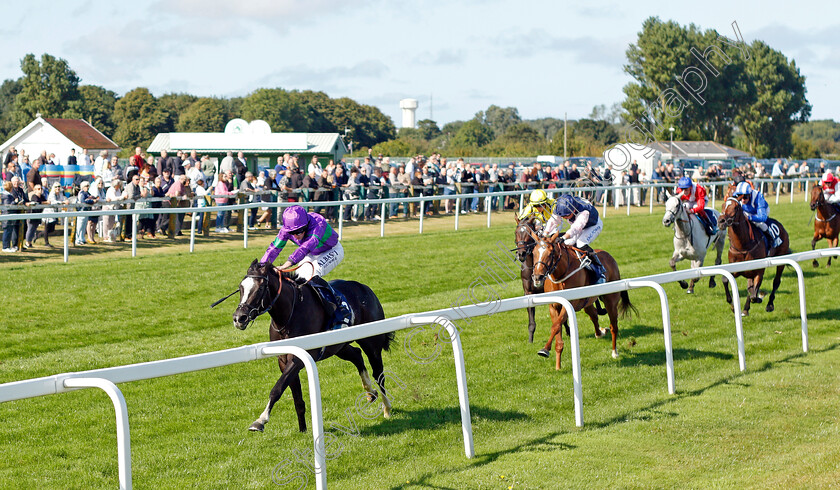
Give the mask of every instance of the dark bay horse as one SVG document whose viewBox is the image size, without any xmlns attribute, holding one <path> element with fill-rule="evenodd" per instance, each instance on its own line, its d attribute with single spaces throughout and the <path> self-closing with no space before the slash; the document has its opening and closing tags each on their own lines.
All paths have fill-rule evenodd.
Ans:
<svg viewBox="0 0 840 490">
<path fill-rule="evenodd" d="M 575 288 L 594 284 L 594 279 L 589 271 L 582 267 L 581 261 L 586 253 L 573 247 L 557 242 L 557 232 L 551 237 L 546 238 L 533 234 L 536 245 L 533 252 L 534 260 L 533 280 L 536 286 L 544 286 L 546 292 Z M 609 319 L 612 338 L 612 358 L 618 358 L 616 343 L 618 332 L 618 322 L 619 314 L 623 317 L 631 310 L 635 311 L 635 307 L 631 304 L 627 291 L 571 301 L 575 311 L 584 310 L 593 322 L 596 337 L 600 338 L 607 332 L 599 326 L 598 312 L 595 305 L 597 298 L 604 302 Z M 552 342 L 558 337 L 555 345 L 556 357 L 555 368 L 559 370 L 561 365 L 561 356 L 564 346 L 561 327 L 568 314 L 560 304 L 551 304 L 550 309 L 552 324 L 549 340 L 538 354 L 548 358 Z M 621 279 L 617 263 L 610 254 L 602 250 L 595 250 L 606 271 L 607 282 Z"/>
<path fill-rule="evenodd" d="M 517 225 L 515 230 L 516 256 L 521 265 L 520 277 L 525 295 L 544 293 L 544 288 L 535 286 L 532 280 L 533 264 L 534 262 L 532 252 L 536 243 L 532 237 L 534 232 L 541 227 L 540 223 L 532 218 L 527 218 L 522 220 L 517 220 Z M 527 308 L 529 321 L 528 325 L 529 339 L 529 343 L 533 343 L 536 328 L 535 313 L 535 307 Z"/>
<path fill-rule="evenodd" d="M 777 226 L 783 244 L 771 250 L 769 255 L 762 236 L 763 232 L 748 220 L 742 209 L 739 201 L 733 197 L 727 197 L 724 203 L 719 225 L 722 229 L 728 229 L 728 236 L 730 243 L 729 254 L 729 262 L 732 263 L 783 255 L 790 253 L 788 233 L 779 222 L 768 218 L 767 226 Z M 764 269 L 732 273 L 735 277 L 742 276 L 747 278 L 747 296 L 742 316 L 748 316 L 751 302 L 762 303 L 762 298 L 759 294 L 764 273 Z M 784 265 L 779 265 L 776 269 L 771 293 L 765 310 L 771 313 L 774 309 L 774 299 L 780 283 Z M 724 280 L 724 286 L 727 302 L 732 304 L 732 298 L 728 282 Z M 731 287 L 737 287 L 736 283 Z"/>
<path fill-rule="evenodd" d="M 822 189 L 819 185 L 814 185 L 811 190 L 810 209 L 816 212 L 814 226 L 814 236 L 811 242 L 813 251 L 816 244 L 819 240 L 824 238 L 828 241 L 829 247 L 838 247 L 838 233 L 840 233 L 840 211 L 837 206 L 827 202 L 825 199 Z M 818 259 L 813 259 L 813 267 L 819 267 Z M 828 258 L 827 267 L 831 265 L 832 256 Z"/>
<path fill-rule="evenodd" d="M 261 314 L 268 312 L 271 318 L 270 327 L 270 340 L 275 341 L 326 331 L 332 324 L 332 312 L 327 311 L 313 285 L 294 278 L 284 271 L 281 279 L 276 268 L 270 264 L 260 264 L 254 259 L 239 287 L 241 301 L 233 314 L 233 324 L 242 331 Z M 393 332 L 357 340 L 360 349 L 346 343 L 308 351 L 316 362 L 335 355 L 344 360 L 351 362 L 356 366 L 370 402 L 381 396 L 384 416 L 389 419 L 391 407 L 384 385 L 382 351 L 388 351 L 394 336 Z M 270 393 L 268 404 L 262 414 L 248 429 L 254 431 L 263 431 L 273 406 L 288 386 L 291 390 L 301 432 L 306 432 L 305 409 L 299 375 L 304 363 L 292 355 L 280 355 L 277 360 L 282 374 Z M 365 285 L 354 281 L 333 280 L 329 282 L 335 290 L 344 295 L 353 313 L 353 326 L 384 319 L 384 311 L 378 299 L 371 289 Z M 380 390 L 379 395 L 375 390 L 364 363 L 361 351 L 366 355 Z"/>
</svg>

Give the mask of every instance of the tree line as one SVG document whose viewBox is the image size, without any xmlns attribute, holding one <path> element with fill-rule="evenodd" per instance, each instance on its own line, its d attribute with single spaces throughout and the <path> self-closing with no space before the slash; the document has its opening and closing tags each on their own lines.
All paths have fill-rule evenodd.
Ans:
<svg viewBox="0 0 840 490">
<path fill-rule="evenodd" d="M 362 104 L 348 98 L 331 98 L 323 92 L 285 90 L 281 88 L 260 88 L 241 98 L 201 97 L 183 93 L 171 93 L 156 97 L 146 88 L 138 87 L 120 97 L 115 92 L 96 85 L 84 85 L 65 60 L 44 53 L 39 60 L 29 53 L 21 61 L 22 77 L 6 80 L 0 86 L 0 141 L 4 141 L 31 122 L 38 113 L 47 118 L 79 118 L 87 121 L 127 151 L 133 152 L 135 146 L 146 148 L 158 133 L 173 132 L 221 132 L 229 120 L 239 117 L 248 120 L 263 119 L 269 124 L 273 132 L 338 132 L 346 135 L 357 146 L 369 147 L 394 138 L 396 131 L 393 121 L 376 107 Z"/>
</svg>

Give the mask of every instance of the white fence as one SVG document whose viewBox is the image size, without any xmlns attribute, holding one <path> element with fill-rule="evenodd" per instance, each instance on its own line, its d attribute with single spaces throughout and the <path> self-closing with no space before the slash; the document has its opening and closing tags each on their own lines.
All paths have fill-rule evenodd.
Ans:
<svg viewBox="0 0 840 490">
<path fill-rule="evenodd" d="M 571 300 L 647 287 L 655 289 L 660 297 L 666 358 L 666 372 L 668 392 L 675 395 L 676 388 L 671 339 L 670 308 L 662 284 L 720 274 L 734 285 L 732 273 L 788 264 L 796 270 L 799 297 L 803 352 L 808 352 L 808 335 L 803 271 L 797 262 L 840 254 L 840 247 L 793 254 L 786 256 L 644 276 L 574 289 L 508 299 L 457 307 L 413 314 L 408 314 L 363 325 L 279 341 L 260 343 L 226 350 L 157 361 L 80 372 L 59 374 L 46 377 L 0 384 L 0 402 L 36 397 L 90 387 L 97 387 L 107 392 L 115 406 L 117 420 L 119 479 L 120 488 L 128 489 L 132 486 L 131 473 L 130 438 L 126 402 L 116 383 L 148 379 L 213 368 L 290 353 L 302 360 L 308 373 L 314 447 L 314 465 L 317 489 L 326 489 L 325 443 L 318 372 L 314 360 L 306 351 L 412 327 L 436 324 L 445 329 L 452 341 L 461 414 L 465 453 L 468 458 L 474 457 L 471 422 L 463 352 L 460 337 L 451 319 L 480 316 L 558 302 L 571 311 Z M 577 315 L 569 315 L 576 425 L 583 426 L 582 388 Z M 744 338 L 739 306 L 740 298 L 737 285 L 733 289 L 734 318 L 740 371 L 746 370 Z"/>
<path fill-rule="evenodd" d="M 454 229 L 458 230 L 463 201 L 475 199 L 485 199 L 486 227 L 490 228 L 493 208 L 492 201 L 498 199 L 499 209 L 506 196 L 519 196 L 519 211 L 524 207 L 526 196 L 531 193 L 531 189 L 512 191 L 476 193 L 358 200 L 293 202 L 263 202 L 232 205 L 200 207 L 106 210 L 63 212 L 28 214 L 0 214 L 0 221 L 55 218 L 63 220 L 63 242 L 64 262 L 68 262 L 70 249 L 69 218 L 131 215 L 132 235 L 131 239 L 132 257 L 137 256 L 137 216 L 141 214 L 172 214 L 226 212 L 248 210 L 261 207 L 283 208 L 294 205 L 310 208 L 338 207 L 338 236 L 342 238 L 344 223 L 344 207 L 349 206 L 383 205 L 380 215 L 380 238 L 385 236 L 386 213 L 384 207 L 390 204 L 419 203 L 419 233 L 423 234 L 425 210 L 428 202 L 455 200 Z M 622 194 L 627 216 L 629 216 L 634 191 L 644 191 L 648 193 L 649 213 L 653 214 L 654 193 L 659 189 L 672 190 L 675 184 L 657 183 L 635 185 L 586 187 L 568 187 L 546 190 L 548 194 L 613 192 Z M 763 192 L 765 185 L 776 186 L 776 204 L 779 204 L 780 190 L 783 185 L 794 186 L 805 184 L 807 191 L 807 183 L 819 180 L 815 178 L 756 180 Z M 707 200 L 709 207 L 716 207 L 716 188 L 729 186 L 729 181 L 702 183 L 713 190 Z M 191 219 L 189 250 L 194 253 L 196 234 L 196 221 Z M 243 247 L 248 248 L 249 232 L 247 222 L 243 228 Z M 606 217 L 608 206 L 606 197 L 602 203 L 597 203 L 601 208 L 601 215 Z M 619 199 L 613 199 L 615 209 L 619 209 Z M 805 191 L 805 202 L 808 202 L 809 193 Z M 793 202 L 794 193 L 790 192 L 790 202 Z"/>
</svg>

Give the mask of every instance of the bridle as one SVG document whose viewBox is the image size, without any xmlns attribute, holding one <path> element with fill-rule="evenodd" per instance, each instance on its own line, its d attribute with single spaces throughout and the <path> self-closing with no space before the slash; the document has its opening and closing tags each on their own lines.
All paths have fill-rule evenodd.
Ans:
<svg viewBox="0 0 840 490">
<path fill-rule="evenodd" d="M 824 206 L 828 206 L 832 209 L 835 209 L 834 206 L 829 206 L 829 203 L 825 199 L 821 188 L 818 193 L 818 197 L 816 201 L 812 204 L 813 208 L 812 209 L 816 212 L 815 216 L 815 220 L 819 222 L 829 222 L 833 220 L 837 215 L 836 211 L 829 217 L 824 219 L 820 219 L 818 211 Z"/>
<path fill-rule="evenodd" d="M 730 250 L 742 255 L 746 256 L 756 249 L 761 242 L 760 240 L 756 239 L 753 233 L 753 225 L 748 222 L 749 240 L 747 244 L 754 242 L 754 244 L 751 248 L 744 250 L 740 250 L 735 247 L 730 240 Z M 734 215 L 730 216 L 722 216 L 719 220 L 720 227 L 732 227 L 741 223 L 740 219 L 736 220 Z M 731 196 L 726 199 L 726 204 L 730 201 L 735 202 L 740 210 L 741 206 L 741 202 L 735 196 Z M 724 210 L 729 206 L 724 206 Z M 741 214 L 743 217 L 743 212 Z"/>
<path fill-rule="evenodd" d="M 236 309 L 244 307 L 249 308 L 247 319 L 246 328 L 255 322 L 258 317 L 271 310 L 281 295 L 283 283 L 286 279 L 281 276 L 278 290 L 273 299 L 270 299 L 271 294 L 269 285 L 270 281 L 268 274 L 255 274 L 249 273 L 244 278 L 260 279 L 263 281 L 258 290 L 260 297 L 259 304 L 255 307 L 246 303 L 239 303 Z M 293 298 L 292 303 L 287 320 L 280 327 L 286 327 L 290 321 L 293 314 L 298 298 L 298 288 L 296 284 L 292 284 Z"/>
</svg>

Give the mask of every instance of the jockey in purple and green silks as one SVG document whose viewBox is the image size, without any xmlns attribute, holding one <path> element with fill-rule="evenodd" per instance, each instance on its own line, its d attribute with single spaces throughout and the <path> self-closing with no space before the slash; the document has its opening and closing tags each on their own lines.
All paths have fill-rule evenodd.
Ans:
<svg viewBox="0 0 840 490">
<path fill-rule="evenodd" d="M 273 263 L 290 239 L 298 245 L 298 249 L 293 252 L 285 263 L 278 268 L 282 270 L 300 264 L 296 271 L 298 276 L 308 280 L 315 276 L 324 276 L 332 270 L 343 260 L 344 252 L 337 235 L 332 228 L 321 215 L 313 212 L 308 213 L 300 206 L 292 206 L 283 211 L 283 224 L 276 238 L 268 247 L 260 262 L 265 263 Z"/>
</svg>

